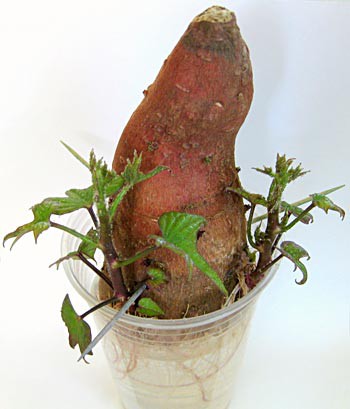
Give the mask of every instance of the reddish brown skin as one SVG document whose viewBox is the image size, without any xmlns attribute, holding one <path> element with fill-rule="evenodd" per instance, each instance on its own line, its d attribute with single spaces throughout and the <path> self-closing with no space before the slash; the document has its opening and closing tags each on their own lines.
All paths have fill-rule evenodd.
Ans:
<svg viewBox="0 0 350 409">
<path fill-rule="evenodd" d="M 234 158 L 235 138 L 249 110 L 253 93 L 252 73 L 248 52 L 233 14 L 230 22 L 192 22 L 166 61 L 153 84 L 144 92 L 145 97 L 130 119 L 121 137 L 115 153 L 113 168 L 119 173 L 123 171 L 127 158 L 132 158 L 134 150 L 142 154 L 142 171 L 147 172 L 159 165 L 166 165 L 169 170 L 135 186 L 122 203 L 114 224 L 114 239 L 117 250 L 125 258 L 150 245 L 149 234 L 160 234 L 157 220 L 162 213 L 169 211 L 187 212 L 204 216 L 207 222 L 198 241 L 198 249 L 223 280 L 230 291 L 233 287 L 237 271 L 243 269 L 246 262 L 246 228 L 243 202 L 239 196 L 227 191 L 226 187 L 238 187 L 240 184 Z M 184 259 L 166 249 L 158 249 L 149 258 L 124 268 L 123 273 L 128 287 L 131 291 L 137 283 L 145 279 L 147 265 L 161 266 L 167 274 L 168 283 L 148 291 L 147 295 L 153 298 L 165 312 L 164 318 L 179 318 L 200 315 L 220 308 L 225 297 L 204 274 L 195 269 L 191 281 Z"/>
</svg>

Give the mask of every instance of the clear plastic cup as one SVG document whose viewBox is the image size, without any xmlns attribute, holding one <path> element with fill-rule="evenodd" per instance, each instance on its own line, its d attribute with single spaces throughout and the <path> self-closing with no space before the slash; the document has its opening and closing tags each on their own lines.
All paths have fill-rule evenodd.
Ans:
<svg viewBox="0 0 350 409">
<path fill-rule="evenodd" d="M 258 285 L 244 297 L 230 305 L 219 310 L 199 317 L 170 320 L 143 318 L 125 314 L 104 338 L 103 342 L 104 350 L 112 372 L 119 395 L 125 409 L 228 409 L 234 391 L 234 383 L 243 355 L 249 325 L 256 303 L 262 291 L 272 279 L 276 270 L 272 269 Z M 79 261 L 69 260 L 64 264 L 69 280 L 80 295 L 92 306 L 101 301 L 98 296 L 98 278 L 89 268 Z M 99 330 L 115 315 L 116 310 L 110 307 L 104 307 L 94 313 L 97 326 Z M 86 231 L 91 227 L 89 217 L 79 214 L 70 218 L 70 226 L 79 231 Z M 65 255 L 79 247 L 79 239 L 64 233 L 62 244 L 62 254 Z"/>
</svg>

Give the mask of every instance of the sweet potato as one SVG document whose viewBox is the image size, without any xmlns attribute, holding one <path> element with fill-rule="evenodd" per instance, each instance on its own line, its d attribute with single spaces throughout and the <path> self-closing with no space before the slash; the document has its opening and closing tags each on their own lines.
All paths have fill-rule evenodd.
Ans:
<svg viewBox="0 0 350 409">
<path fill-rule="evenodd" d="M 159 234 L 157 219 L 163 213 L 171 210 L 203 215 L 208 221 L 198 239 L 198 250 L 216 271 L 229 290 L 234 286 L 237 272 L 242 270 L 246 262 L 246 228 L 243 202 L 239 196 L 226 190 L 227 187 L 238 187 L 240 184 L 234 158 L 235 138 L 249 110 L 253 93 L 252 73 L 248 48 L 242 38 L 233 13 L 225 8 L 214 6 L 197 16 L 192 22 L 164 64 L 153 84 L 144 92 L 145 97 L 130 119 L 122 134 L 115 153 L 113 167 L 118 173 L 123 171 L 127 158 L 132 158 L 134 150 L 143 155 L 142 169 L 145 173 L 158 165 L 165 165 L 170 169 L 140 184 L 127 194 L 116 217 L 114 227 L 114 241 L 118 252 L 125 258 L 149 245 L 149 234 Z M 149 291 L 147 295 L 153 298 L 166 313 L 164 318 L 179 318 L 200 315 L 220 308 L 223 301 L 223 294 L 204 274 L 195 269 L 191 279 L 184 260 L 179 256 L 166 249 L 158 249 L 147 259 L 124 268 L 123 274 L 130 291 L 146 277 L 146 269 L 148 265 L 164 268 L 168 278 L 168 283 Z"/>
</svg>

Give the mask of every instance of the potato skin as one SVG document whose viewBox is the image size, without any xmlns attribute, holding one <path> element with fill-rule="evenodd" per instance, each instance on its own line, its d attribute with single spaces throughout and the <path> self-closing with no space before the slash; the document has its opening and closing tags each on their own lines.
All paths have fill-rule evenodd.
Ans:
<svg viewBox="0 0 350 409">
<path fill-rule="evenodd" d="M 234 286 L 235 277 L 234 270 L 245 268 L 246 228 L 243 201 L 236 195 L 226 191 L 226 187 L 238 187 L 240 184 L 234 158 L 235 138 L 249 110 L 253 93 L 252 73 L 248 49 L 242 38 L 233 13 L 221 7 L 213 7 L 195 18 L 164 64 L 153 84 L 144 92 L 145 97 L 130 119 L 122 134 L 115 153 L 113 167 L 119 173 L 123 171 L 127 158 L 132 158 L 134 150 L 143 154 L 142 171 L 146 172 L 159 165 L 166 165 L 169 170 L 135 186 L 122 203 L 114 223 L 114 238 L 116 249 L 123 257 L 127 257 L 149 245 L 149 234 L 160 234 L 157 220 L 162 213 L 169 211 L 178 211 L 203 215 L 208 220 L 198 240 L 199 251 L 225 282 L 229 290 Z M 158 288 L 150 289 L 147 295 L 153 298 L 166 313 L 164 318 L 179 318 L 199 315 L 219 309 L 223 301 L 223 296 L 213 283 L 195 268 L 191 281 L 188 277 L 188 272 L 183 258 L 165 249 L 158 249 L 147 259 L 124 268 L 123 273 L 128 287 L 132 290 L 137 283 L 145 279 L 147 265 L 163 266 L 169 279 L 168 283 Z"/>
</svg>

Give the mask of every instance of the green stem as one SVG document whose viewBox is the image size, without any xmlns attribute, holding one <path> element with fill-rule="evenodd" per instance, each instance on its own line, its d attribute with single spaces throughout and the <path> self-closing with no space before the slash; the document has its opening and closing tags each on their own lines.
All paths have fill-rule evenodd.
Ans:
<svg viewBox="0 0 350 409">
<path fill-rule="evenodd" d="M 118 297 L 122 300 L 126 300 L 128 293 L 122 274 L 121 269 L 117 267 L 113 267 L 118 257 L 115 249 L 113 245 L 112 229 L 112 225 L 110 222 L 109 212 L 106 203 L 106 197 L 103 183 L 103 179 L 100 168 L 92 168 L 92 178 L 94 189 L 94 195 L 99 221 L 99 233 L 100 241 L 103 247 L 103 252 L 105 259 L 105 265 L 111 279 L 114 291 L 114 296 Z"/>
<path fill-rule="evenodd" d="M 292 203 L 292 206 L 300 206 L 310 202 L 313 199 L 309 196 L 296 202 Z M 332 193 L 336 191 L 341 189 L 341 188 L 345 187 L 345 184 L 320 192 L 320 194 L 325 195 L 331 194 Z M 255 217 L 252 221 L 252 224 L 254 224 L 266 219 L 267 217 L 267 213 L 260 216 Z M 284 209 L 281 209 L 281 213 L 283 210 Z"/>
<path fill-rule="evenodd" d="M 110 220 L 112 222 L 116 211 L 121 201 L 129 190 L 131 186 L 129 185 L 125 185 L 116 197 L 109 208 Z"/>
<path fill-rule="evenodd" d="M 131 264 L 140 259 L 145 257 L 152 252 L 158 248 L 157 246 L 153 246 L 151 247 L 146 249 L 142 251 L 137 253 L 132 257 L 124 260 L 116 261 L 113 263 L 112 267 L 115 268 L 119 268 Z"/>
<path fill-rule="evenodd" d="M 296 217 L 293 221 L 283 228 L 283 232 L 285 232 L 289 230 L 293 227 L 305 216 L 316 206 L 312 203 Z"/>
<path fill-rule="evenodd" d="M 254 241 L 252 235 L 252 226 L 253 216 L 256 206 L 256 205 L 252 203 L 247 224 L 247 236 L 249 244 L 254 248 L 258 250 L 258 247 Z"/>
<path fill-rule="evenodd" d="M 114 302 L 119 300 L 119 298 L 114 296 L 96 305 L 81 315 L 80 318 L 83 320 L 85 317 L 101 308 Z"/>
<path fill-rule="evenodd" d="M 50 226 L 66 232 L 80 239 L 85 242 L 93 245 L 102 250 L 102 246 L 98 243 L 97 243 L 86 236 L 68 227 L 52 221 L 50 221 Z"/>
<path fill-rule="evenodd" d="M 272 254 L 273 254 L 282 237 L 284 232 L 283 227 L 288 221 L 290 216 L 290 214 L 286 213 L 284 217 L 282 219 L 280 226 L 282 231 L 276 237 L 272 247 Z"/>
</svg>

